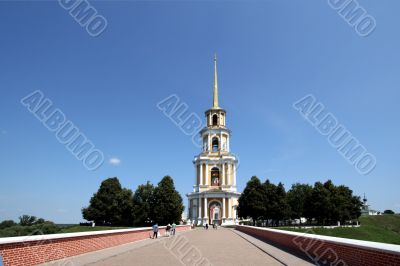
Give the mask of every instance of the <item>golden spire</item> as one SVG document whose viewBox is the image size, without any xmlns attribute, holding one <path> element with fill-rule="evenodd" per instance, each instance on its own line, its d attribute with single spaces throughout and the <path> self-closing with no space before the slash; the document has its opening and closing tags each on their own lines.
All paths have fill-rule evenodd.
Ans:
<svg viewBox="0 0 400 266">
<path fill-rule="evenodd" d="M 215 53 L 214 58 L 214 85 L 213 102 L 213 108 L 219 108 L 218 97 L 218 88 L 217 71 L 217 57 Z"/>
</svg>

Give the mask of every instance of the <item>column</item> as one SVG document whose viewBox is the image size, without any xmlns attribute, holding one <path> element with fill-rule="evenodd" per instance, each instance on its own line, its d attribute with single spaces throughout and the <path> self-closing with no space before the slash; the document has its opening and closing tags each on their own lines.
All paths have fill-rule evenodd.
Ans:
<svg viewBox="0 0 400 266">
<path fill-rule="evenodd" d="M 198 212 L 197 219 L 201 219 L 201 209 L 202 211 L 201 204 L 201 195 L 199 195 L 199 197 L 197 201 L 198 205 Z"/>
<path fill-rule="evenodd" d="M 209 180 L 208 175 L 209 173 L 208 168 L 208 164 L 204 164 L 206 165 L 205 172 L 206 170 L 205 177 L 206 175 L 205 185 L 208 185 L 208 178 Z"/>
<path fill-rule="evenodd" d="M 203 185 L 203 173 L 202 172 L 203 168 L 203 164 L 201 162 L 200 165 L 200 171 L 199 182 L 200 184 L 198 185 Z"/>
<path fill-rule="evenodd" d="M 230 179 L 232 171 L 231 168 L 231 163 L 229 163 L 227 164 L 228 170 L 227 179 L 227 183 L 225 184 L 230 185 Z"/>
<path fill-rule="evenodd" d="M 208 151 L 211 152 L 212 150 L 211 137 L 209 133 L 208 136 L 208 141 L 207 146 L 208 144 L 207 148 L 208 146 Z"/>
<path fill-rule="evenodd" d="M 236 186 L 236 164 L 234 164 L 236 163 L 232 164 L 233 168 L 233 186 Z"/>
<path fill-rule="evenodd" d="M 219 146 L 220 150 L 221 152 L 223 149 L 222 150 L 223 146 L 223 144 L 222 131 L 220 134 L 220 148 Z"/>
<path fill-rule="evenodd" d="M 231 200 L 232 199 L 228 198 L 228 212 L 229 218 L 232 218 L 232 211 Z"/>
<path fill-rule="evenodd" d="M 225 164 L 226 163 L 222 162 L 222 185 L 225 185 Z"/>
<path fill-rule="evenodd" d="M 222 198 L 222 207 L 221 205 L 222 209 L 222 219 L 225 219 L 226 218 L 225 205 L 225 198 L 226 197 Z"/>
<path fill-rule="evenodd" d="M 208 198 L 204 197 L 204 219 L 207 219 L 208 217 L 208 212 L 207 199 Z"/>
<path fill-rule="evenodd" d="M 198 185 L 199 185 L 197 181 L 198 177 L 198 170 L 199 164 L 196 163 L 195 166 L 195 178 L 194 187 L 198 187 Z M 196 190 L 197 189 L 194 189 L 194 193 Z"/>
<path fill-rule="evenodd" d="M 229 146 L 230 142 L 230 137 L 231 136 L 227 135 L 227 144 L 226 145 L 228 153 L 230 150 L 230 144 Z"/>
</svg>

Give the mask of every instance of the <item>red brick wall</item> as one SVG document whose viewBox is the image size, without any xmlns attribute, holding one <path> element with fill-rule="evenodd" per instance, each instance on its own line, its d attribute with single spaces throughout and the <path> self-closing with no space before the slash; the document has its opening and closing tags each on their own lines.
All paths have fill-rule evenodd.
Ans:
<svg viewBox="0 0 400 266">
<path fill-rule="evenodd" d="M 379 249 L 361 245 L 355 245 L 347 243 L 341 243 L 340 240 L 333 241 L 321 239 L 317 239 L 303 234 L 296 235 L 288 234 L 274 230 L 265 230 L 254 227 L 242 226 L 236 226 L 236 229 L 243 232 L 276 245 L 287 249 L 302 256 L 306 257 L 319 265 L 334 265 L 340 266 L 344 265 L 371 266 L 379 266 L 400 265 L 400 252 L 397 252 L 390 250 Z"/>
<path fill-rule="evenodd" d="M 149 238 L 152 233 L 151 228 L 144 228 L 143 230 L 122 232 L 83 236 L 74 237 L 70 237 L 66 234 L 60 238 L 45 240 L 46 236 L 43 236 L 44 240 L 34 241 L 28 241 L 5 244 L 0 244 L 0 254 L 3 258 L 4 266 L 33 265 L 77 255 L 115 246 L 132 242 Z M 177 226 L 177 231 L 184 231 L 190 229 L 190 225 L 186 226 Z M 161 227 L 159 232 L 163 235 L 165 232 L 165 227 Z M 67 262 L 65 265 L 69 265 Z"/>
</svg>

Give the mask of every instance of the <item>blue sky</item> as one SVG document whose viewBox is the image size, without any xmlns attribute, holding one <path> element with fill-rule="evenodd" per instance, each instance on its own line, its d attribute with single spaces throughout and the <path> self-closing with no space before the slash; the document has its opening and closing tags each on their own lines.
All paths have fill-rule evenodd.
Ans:
<svg viewBox="0 0 400 266">
<path fill-rule="evenodd" d="M 62 223 L 82 222 L 81 211 L 104 178 L 117 176 L 125 187 L 133 189 L 148 180 L 156 184 L 166 174 L 173 176 L 177 188 L 182 195 L 191 191 L 194 180 L 193 157 L 200 152 L 187 136 L 156 107 L 157 102 L 174 93 L 202 118 L 212 103 L 213 53 L 218 53 L 220 103 L 227 111 L 227 124 L 232 131 L 231 150 L 239 156 L 238 183 L 240 192 L 252 174 L 276 182 L 282 181 L 288 189 L 295 182 L 311 183 L 332 179 L 335 183 L 350 186 L 358 196 L 366 193 L 372 208 L 379 210 L 390 209 L 400 212 L 398 156 L 400 129 L 398 117 L 400 48 L 398 1 L 358 1 L 377 20 L 376 30 L 367 37 L 361 37 L 324 1 L 275 1 L 247 2 L 177 1 L 94 1 L 90 3 L 109 21 L 106 29 L 99 37 L 92 37 L 56 1 L 4 1 L 0 2 L 0 208 L 0 219 L 17 219 L 20 214 L 31 214 Z M 21 98 L 39 88 L 104 154 L 107 161 L 111 158 L 120 158 L 120 165 L 105 163 L 97 171 L 88 171 L 20 102 Z M 367 176 L 361 175 L 292 107 L 293 103 L 310 92 L 378 159 L 376 169 Z"/>
</svg>

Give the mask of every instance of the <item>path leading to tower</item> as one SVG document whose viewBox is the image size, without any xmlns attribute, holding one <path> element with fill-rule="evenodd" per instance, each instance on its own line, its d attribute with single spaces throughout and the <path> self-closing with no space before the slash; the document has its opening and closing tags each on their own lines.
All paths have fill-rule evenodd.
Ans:
<svg viewBox="0 0 400 266">
<path fill-rule="evenodd" d="M 267 244 L 250 236 L 232 229 L 220 228 L 216 230 L 211 228 L 207 230 L 201 229 L 197 229 L 178 234 L 172 237 L 161 237 L 156 240 L 150 239 L 105 250 L 89 253 L 75 257 L 71 260 L 74 266 L 83 265 L 107 266 L 110 265 L 158 265 L 162 266 L 171 265 L 196 265 L 212 265 L 292 265 L 314 265 L 290 254 Z M 56 265 L 51 262 L 46 265 Z"/>
</svg>

